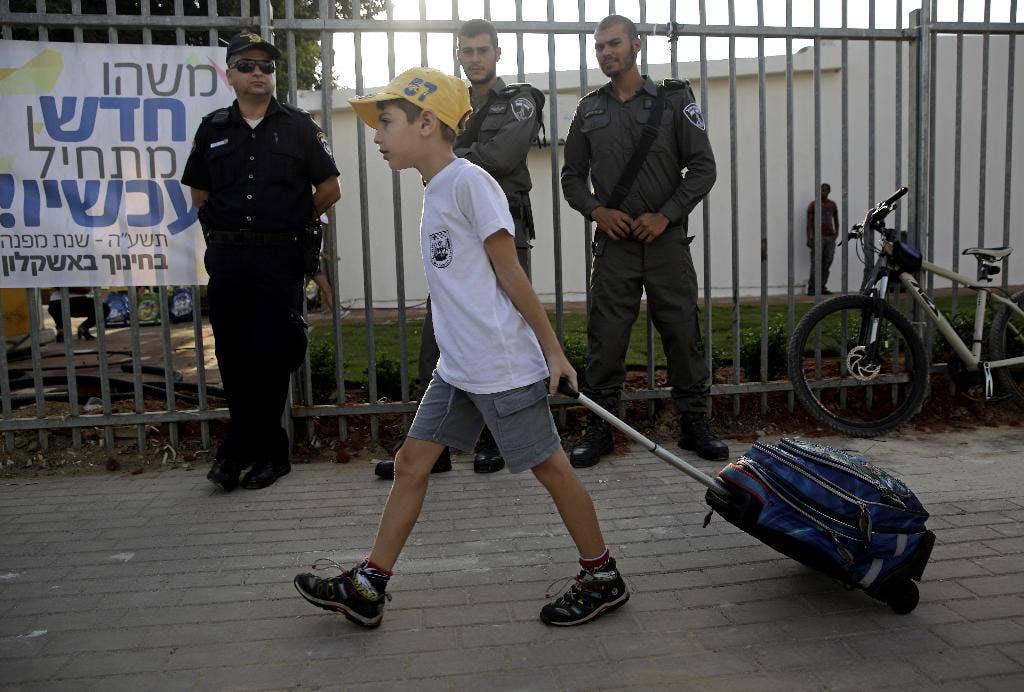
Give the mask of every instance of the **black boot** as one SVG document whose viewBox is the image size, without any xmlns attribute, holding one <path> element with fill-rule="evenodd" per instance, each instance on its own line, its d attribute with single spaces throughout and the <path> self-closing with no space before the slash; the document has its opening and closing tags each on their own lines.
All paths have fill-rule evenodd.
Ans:
<svg viewBox="0 0 1024 692">
<path fill-rule="evenodd" d="M 482 432 L 480 440 L 473 464 L 475 473 L 491 473 L 499 471 L 504 468 L 505 463 L 493 437 L 489 430 L 485 427 Z"/>
<path fill-rule="evenodd" d="M 438 473 L 447 472 L 452 469 L 450 454 L 450 449 L 445 447 L 431 469 L 431 473 Z M 394 477 L 394 461 L 392 460 L 378 462 L 375 467 L 374 473 L 379 477 L 386 480 L 392 480 Z"/>
<path fill-rule="evenodd" d="M 246 473 L 241 482 L 242 487 L 249 489 L 261 489 L 270 486 L 283 476 L 288 474 L 291 470 L 291 466 L 289 461 L 285 460 L 283 463 L 277 464 L 266 463 L 255 465 Z"/>
<path fill-rule="evenodd" d="M 240 470 L 219 449 L 216 458 L 207 476 L 210 481 L 219 487 L 225 492 L 230 492 L 238 486 L 239 482 Z"/>
<path fill-rule="evenodd" d="M 596 465 L 602 456 L 611 452 L 613 447 L 613 438 L 611 426 L 604 421 L 595 417 L 591 417 L 588 422 L 587 427 L 582 437 L 571 450 L 569 457 L 571 465 L 576 468 L 584 468 Z"/>
<path fill-rule="evenodd" d="M 681 436 L 678 443 L 682 449 L 696 452 L 701 458 L 712 461 L 723 461 L 729 458 L 729 447 L 712 433 L 708 425 L 708 421 L 703 413 L 683 412 L 681 416 Z"/>
</svg>

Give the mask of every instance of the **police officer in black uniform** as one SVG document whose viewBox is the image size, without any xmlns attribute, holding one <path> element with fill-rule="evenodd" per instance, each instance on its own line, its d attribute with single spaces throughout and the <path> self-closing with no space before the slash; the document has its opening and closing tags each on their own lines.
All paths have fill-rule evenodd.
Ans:
<svg viewBox="0 0 1024 692">
<path fill-rule="evenodd" d="M 237 486 L 242 470 L 250 467 L 240 484 L 251 489 L 266 487 L 290 471 L 288 437 L 281 423 L 291 372 L 300 365 L 307 345 L 304 321 L 301 316 L 303 278 L 320 248 L 318 216 L 340 198 L 339 174 L 323 132 L 305 111 L 276 101 L 274 71 L 280 51 L 255 33 L 244 32 L 232 38 L 227 49 L 227 77 L 237 96 L 233 104 L 206 115 L 198 129 L 181 181 L 190 188 L 207 243 L 205 262 L 209 276 L 208 297 L 216 354 L 231 417 L 207 479 L 228 492 Z"/>
<path fill-rule="evenodd" d="M 507 84 L 496 74 L 496 64 L 501 54 L 494 25 L 484 19 L 473 19 L 462 24 L 458 32 L 456 56 L 471 86 L 470 97 L 473 112 L 454 144 L 454 153 L 485 169 L 499 184 L 506 195 L 515 225 L 515 240 L 519 261 L 527 275 L 531 275 L 530 255 L 531 241 L 535 234 L 529 195 L 533 183 L 526 162 L 531 143 L 535 141 L 540 127 L 544 95 L 529 84 Z M 419 356 L 420 382 L 426 387 L 439 356 L 428 303 Z M 504 468 L 504 461 L 489 431 L 485 427 L 474 461 L 474 470 L 479 473 L 495 472 Z M 450 454 L 446 448 L 433 467 L 433 473 L 451 470 Z M 393 478 L 393 460 L 377 463 L 375 474 L 386 479 Z"/>
<path fill-rule="evenodd" d="M 648 306 L 664 344 L 673 401 L 681 416 L 680 446 L 708 459 L 721 460 L 728 457 L 728 447 L 711 432 L 706 419 L 710 377 L 703 352 L 697 306 L 698 284 L 689 248 L 686 217 L 711 189 L 716 177 L 715 161 L 706 133 L 706 124 L 686 82 L 667 80 L 661 87 L 640 74 L 635 60 L 642 44 L 633 21 L 613 14 L 600 22 L 594 36 L 596 53 L 602 71 L 612 81 L 581 99 L 567 135 L 561 179 L 564 194 L 570 206 L 598 224 L 594 242 L 585 393 L 611 411 L 617 407 L 625 377 L 624 361 L 632 326 L 638 315 L 642 292 L 646 290 Z M 591 466 L 612 449 L 612 431 L 606 422 L 592 416 L 580 442 L 571 450 L 570 461 L 576 467 Z M 632 178 L 621 181 L 650 115 L 660 107 L 661 113 L 650 148 Z M 622 186 L 621 200 L 615 201 L 615 188 Z"/>
</svg>

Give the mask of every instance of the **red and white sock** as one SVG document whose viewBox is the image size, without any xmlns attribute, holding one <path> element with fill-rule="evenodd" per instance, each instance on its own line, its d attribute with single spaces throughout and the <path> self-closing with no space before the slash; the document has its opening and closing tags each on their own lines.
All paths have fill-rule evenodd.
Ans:
<svg viewBox="0 0 1024 692">
<path fill-rule="evenodd" d="M 611 558 L 610 549 L 606 547 L 604 551 L 599 555 L 593 558 L 589 558 L 582 556 L 579 558 L 579 562 L 582 567 L 587 570 L 594 571 L 599 569 L 605 565 Z"/>
</svg>

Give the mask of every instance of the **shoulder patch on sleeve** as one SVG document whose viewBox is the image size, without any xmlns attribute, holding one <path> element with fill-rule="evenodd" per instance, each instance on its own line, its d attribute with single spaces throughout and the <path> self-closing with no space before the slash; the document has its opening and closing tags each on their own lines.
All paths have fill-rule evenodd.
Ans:
<svg viewBox="0 0 1024 692">
<path fill-rule="evenodd" d="M 328 156 L 333 160 L 333 154 L 329 144 L 328 139 L 325 133 L 321 131 L 317 131 L 315 137 L 317 141 L 323 149 Z"/>
<path fill-rule="evenodd" d="M 690 102 L 683 109 L 683 114 L 691 124 L 702 131 L 706 131 L 706 123 L 699 105 L 694 102 Z"/>
<path fill-rule="evenodd" d="M 513 115 L 517 121 L 524 121 L 530 119 L 534 114 L 536 110 L 533 101 L 529 98 L 525 96 L 518 96 L 511 101 L 511 108 Z"/>
</svg>

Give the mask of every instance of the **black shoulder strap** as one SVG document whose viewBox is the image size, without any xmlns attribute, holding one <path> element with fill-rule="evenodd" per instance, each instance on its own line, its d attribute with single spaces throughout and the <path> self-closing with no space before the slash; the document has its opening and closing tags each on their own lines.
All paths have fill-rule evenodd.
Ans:
<svg viewBox="0 0 1024 692">
<path fill-rule="evenodd" d="M 647 122 L 644 127 L 639 140 L 630 159 L 625 167 L 610 196 L 603 206 L 610 208 L 617 209 L 631 189 L 635 181 L 636 176 L 658 133 L 666 99 L 664 87 L 659 86 L 657 95 L 650 111 Z"/>
<path fill-rule="evenodd" d="M 487 100 L 480 109 L 472 114 L 468 128 L 465 129 L 457 139 L 457 145 L 461 147 L 470 146 L 477 141 L 482 124 L 485 118 L 485 114 L 495 97 L 495 93 L 493 90 L 489 92 Z"/>
</svg>

